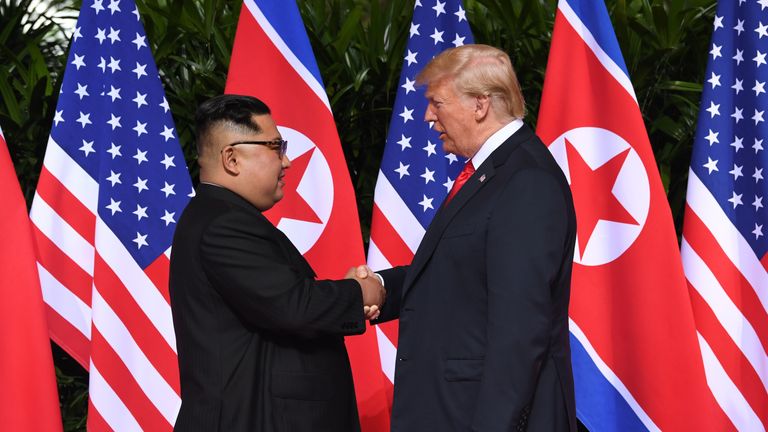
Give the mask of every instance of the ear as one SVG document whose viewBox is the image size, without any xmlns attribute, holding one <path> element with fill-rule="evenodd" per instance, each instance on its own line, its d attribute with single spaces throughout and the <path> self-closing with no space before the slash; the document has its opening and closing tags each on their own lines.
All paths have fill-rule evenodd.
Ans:
<svg viewBox="0 0 768 432">
<path fill-rule="evenodd" d="M 223 168 L 228 174 L 233 175 L 238 175 L 240 171 L 236 154 L 233 146 L 228 146 L 221 150 L 220 160 Z"/>
<path fill-rule="evenodd" d="M 474 117 L 477 122 L 481 122 L 488 116 L 490 108 L 491 101 L 490 96 L 486 95 L 481 95 L 475 97 Z"/>
</svg>

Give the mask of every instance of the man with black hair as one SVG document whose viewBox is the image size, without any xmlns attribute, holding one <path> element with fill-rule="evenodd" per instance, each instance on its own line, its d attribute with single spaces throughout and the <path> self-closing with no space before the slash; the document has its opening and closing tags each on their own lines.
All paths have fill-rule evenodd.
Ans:
<svg viewBox="0 0 768 432">
<path fill-rule="evenodd" d="M 287 142 L 283 140 L 266 105 L 254 97 L 225 95 L 206 100 L 196 112 L 197 146 L 200 169 L 200 186 L 178 222 L 171 255 L 170 292 L 179 358 L 182 403 L 175 431 L 360 431 L 349 361 L 342 336 L 365 332 L 365 318 L 371 318 L 384 301 L 384 290 L 376 278 L 359 279 L 352 268 L 344 280 L 315 280 L 315 272 L 283 233 L 273 226 L 263 214 L 283 197 L 283 176 L 290 163 L 286 155 Z"/>
</svg>

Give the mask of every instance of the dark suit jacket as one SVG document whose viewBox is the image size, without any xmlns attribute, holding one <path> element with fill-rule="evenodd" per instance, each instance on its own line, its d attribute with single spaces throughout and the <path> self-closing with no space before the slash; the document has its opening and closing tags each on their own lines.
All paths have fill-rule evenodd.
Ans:
<svg viewBox="0 0 768 432">
<path fill-rule="evenodd" d="M 576 423 L 567 316 L 576 225 L 572 199 L 567 181 L 548 150 L 527 126 L 523 126 L 486 159 L 450 203 L 439 210 L 427 231 L 410 266 L 382 271 L 388 293 L 380 321 L 400 317 L 391 431 L 485 431 L 576 431 Z"/>
<path fill-rule="evenodd" d="M 202 184 L 179 220 L 173 243 L 170 273 L 170 297 L 177 340 L 182 403 L 175 431 L 359 431 L 359 425 L 351 373 L 342 335 L 364 333 L 362 294 L 356 281 L 316 281 L 312 269 L 284 234 L 277 229 L 251 204 L 227 189 Z"/>
</svg>

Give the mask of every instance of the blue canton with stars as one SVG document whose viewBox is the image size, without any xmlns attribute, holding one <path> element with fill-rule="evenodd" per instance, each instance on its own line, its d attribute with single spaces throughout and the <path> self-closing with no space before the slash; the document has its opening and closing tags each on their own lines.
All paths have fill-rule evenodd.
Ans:
<svg viewBox="0 0 768 432">
<path fill-rule="evenodd" d="M 439 135 L 423 119 L 427 104 L 424 94 L 425 89 L 415 86 L 416 76 L 431 59 L 445 49 L 473 43 L 473 37 L 460 0 L 416 0 L 406 53 L 381 166 L 383 173 L 424 228 L 428 226 L 451 187 L 454 179 L 463 166 L 465 160 L 458 160 L 456 156 L 444 153 Z"/>
<path fill-rule="evenodd" d="M 83 3 L 73 36 L 51 134 L 52 138 L 99 184 L 98 215 L 118 237 L 142 268 L 146 267 L 170 247 L 176 222 L 192 193 L 192 185 L 170 111 L 134 0 L 90 0 Z"/>
<path fill-rule="evenodd" d="M 711 192 L 730 219 L 760 259 L 768 250 L 765 202 L 768 188 L 764 179 L 767 156 L 764 148 L 768 146 L 768 111 L 768 95 L 765 87 L 768 82 L 768 0 L 735 0 L 719 2 L 715 20 L 692 159 L 691 168 Z"/>
</svg>

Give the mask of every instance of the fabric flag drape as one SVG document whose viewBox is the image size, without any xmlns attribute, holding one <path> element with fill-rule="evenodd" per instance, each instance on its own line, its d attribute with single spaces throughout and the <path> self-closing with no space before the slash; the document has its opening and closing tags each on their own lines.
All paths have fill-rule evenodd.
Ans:
<svg viewBox="0 0 768 432">
<path fill-rule="evenodd" d="M 766 97 L 768 38 L 768 12 L 764 2 L 720 1 L 717 7 L 694 146 L 690 168 L 681 251 L 708 383 L 719 404 L 738 430 L 761 431 L 768 429 L 768 257 L 768 214 L 765 208 L 768 202 L 768 187 L 763 170 L 768 164 L 764 141 L 768 134 L 764 116 L 768 104 Z"/>
<path fill-rule="evenodd" d="M 320 278 L 341 278 L 351 266 L 361 264 L 365 261 L 354 193 L 328 99 L 297 5 L 293 0 L 245 0 L 241 11 L 225 91 L 230 94 L 252 95 L 265 102 L 270 108 L 283 138 L 289 142 L 287 154 L 292 163 L 285 176 L 284 198 L 273 208 L 265 213 L 269 220 L 285 233 L 310 263 Z M 376 364 L 367 359 L 376 353 L 376 341 L 373 332 L 369 330 L 364 335 L 346 338 L 348 350 L 352 364 L 359 413 L 364 432 L 383 431 L 389 414 L 385 409 L 387 397 L 383 390 L 383 378 Z"/>
<path fill-rule="evenodd" d="M 6 430 L 20 430 L 62 431 L 62 425 L 52 355 L 35 257 L 31 225 L 24 200 L 3 135 L 0 129 L 0 194 L 3 198 L 0 232 L 3 238 L 0 248 L 0 317 L 3 322 L 0 328 L 0 380 L 4 387 L 3 396 L 0 400 L 0 422 Z"/>
<path fill-rule="evenodd" d="M 415 85 L 416 76 L 431 59 L 445 49 L 473 43 L 473 37 L 461 0 L 447 0 L 431 2 L 416 1 L 405 55 L 385 148 L 375 190 L 368 263 L 371 268 L 378 270 L 410 263 L 429 224 L 450 190 L 465 161 L 444 152 L 438 135 L 423 119 L 427 104 L 424 94 L 425 89 Z M 390 322 L 376 326 L 381 368 L 387 378 L 390 404 L 394 376 L 398 323 Z"/>
<path fill-rule="evenodd" d="M 51 337 L 89 371 L 88 430 L 171 430 L 180 406 L 178 366 L 167 284 L 170 247 L 176 222 L 193 190 L 169 108 L 135 3 L 131 0 L 84 0 L 73 35 L 57 107 L 30 216 L 33 221 L 41 283 Z"/>
<path fill-rule="evenodd" d="M 537 132 L 558 161 L 571 186 L 577 215 L 577 242 L 573 269 L 570 311 L 571 344 L 578 416 L 590 430 L 611 431 L 644 430 L 727 430 L 732 427 L 707 387 L 671 214 L 632 85 L 604 3 L 598 0 L 559 0 L 541 104 Z"/>
</svg>

